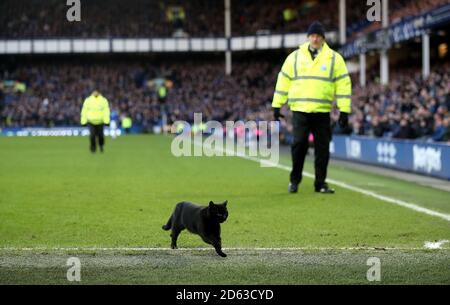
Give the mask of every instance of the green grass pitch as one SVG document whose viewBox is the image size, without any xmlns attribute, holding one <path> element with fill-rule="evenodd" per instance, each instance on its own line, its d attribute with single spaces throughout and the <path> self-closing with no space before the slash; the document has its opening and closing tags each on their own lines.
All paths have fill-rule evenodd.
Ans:
<svg viewBox="0 0 450 305">
<path fill-rule="evenodd" d="M 0 138 L 0 283 L 50 283 L 70 284 L 66 278 L 66 258 L 77 255 L 82 261 L 82 283 L 219 284 L 306 284 L 357 283 L 366 284 L 367 258 L 375 256 L 381 259 L 382 284 L 398 283 L 417 284 L 450 283 L 450 248 L 448 242 L 439 250 L 424 250 L 423 246 L 426 241 L 450 240 L 450 222 L 338 187 L 335 195 L 330 196 L 313 193 L 313 180 L 305 177 L 298 194 L 287 194 L 288 172 L 277 168 L 262 168 L 258 163 L 236 157 L 173 157 L 170 151 L 171 136 L 129 136 L 107 141 L 104 154 L 88 152 L 88 138 Z M 222 226 L 223 247 L 229 256 L 223 260 L 198 237 L 184 231 L 177 242 L 181 250 L 166 250 L 170 245 L 169 233 L 161 229 L 178 201 L 203 203 L 229 200 L 229 219 Z M 329 177 L 379 194 L 406 201 L 450 215 L 449 193 L 390 178 L 330 165 Z M 290 165 L 288 155 L 281 157 L 281 164 Z M 308 161 L 306 171 L 313 172 L 312 164 Z M 144 250 L 130 248 L 158 248 Z"/>
</svg>

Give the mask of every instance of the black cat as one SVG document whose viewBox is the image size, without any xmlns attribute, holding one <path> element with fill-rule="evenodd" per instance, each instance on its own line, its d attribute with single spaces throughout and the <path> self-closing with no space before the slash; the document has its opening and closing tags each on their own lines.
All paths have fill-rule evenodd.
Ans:
<svg viewBox="0 0 450 305">
<path fill-rule="evenodd" d="M 177 204 L 166 225 L 161 227 L 165 230 L 172 230 L 171 235 L 172 240 L 171 245 L 172 249 L 177 249 L 177 238 L 182 230 L 187 229 L 192 233 L 197 234 L 207 243 L 213 245 L 218 255 L 226 258 L 226 254 L 222 252 L 221 246 L 220 227 L 220 223 L 222 223 L 228 218 L 228 212 L 226 207 L 227 201 L 221 204 L 214 204 L 211 200 L 208 206 L 201 206 L 188 202 L 181 202 Z"/>
</svg>

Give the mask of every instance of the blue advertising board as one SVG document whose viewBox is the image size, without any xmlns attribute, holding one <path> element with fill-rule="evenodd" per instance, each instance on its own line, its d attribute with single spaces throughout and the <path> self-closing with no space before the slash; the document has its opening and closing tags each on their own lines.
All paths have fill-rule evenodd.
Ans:
<svg viewBox="0 0 450 305">
<path fill-rule="evenodd" d="M 334 136 L 330 148 L 331 157 L 342 159 L 402 170 L 450 180 L 450 145 L 420 142 L 416 141 L 393 140 L 377 139 L 361 137 Z"/>
<path fill-rule="evenodd" d="M 63 137 L 72 136 L 89 136 L 89 127 L 69 127 L 26 127 L 8 128 L 0 129 L 0 136 L 6 136 L 29 137 L 38 137 L 42 136 L 46 137 L 51 136 Z M 121 128 L 113 128 L 109 126 L 104 126 L 104 135 L 109 137 L 113 133 L 118 136 L 125 134 L 124 130 Z M 138 126 L 133 126 L 128 133 L 134 134 L 143 133 L 142 129 Z M 161 127 L 154 125 L 151 131 L 154 133 L 162 133 Z"/>
<path fill-rule="evenodd" d="M 45 136 L 43 137 L 54 136 L 60 137 L 75 136 L 89 136 L 89 131 L 88 127 L 54 127 L 50 128 L 40 127 L 25 127 L 23 128 L 8 128 L 0 129 L 0 136 L 6 136 L 29 137 L 38 137 Z M 105 127 L 104 132 L 105 136 L 111 135 L 112 129 L 109 127 Z M 115 129 L 114 131 L 117 136 L 123 134 L 122 129 Z"/>
</svg>

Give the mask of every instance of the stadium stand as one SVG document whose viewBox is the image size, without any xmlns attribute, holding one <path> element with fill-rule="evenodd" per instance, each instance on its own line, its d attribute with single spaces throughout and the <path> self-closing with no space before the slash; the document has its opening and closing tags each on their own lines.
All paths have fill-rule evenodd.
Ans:
<svg viewBox="0 0 450 305">
<path fill-rule="evenodd" d="M 142 64 L 126 62 L 113 64 L 73 64 L 63 63 L 57 66 L 50 64 L 33 65 L 32 67 L 21 67 L 10 73 L 3 73 L 8 79 L 19 80 L 27 85 L 25 93 L 13 89 L 5 91 L 5 106 L 1 114 L 1 126 L 34 126 L 77 125 L 79 112 L 82 101 L 96 85 L 112 103 L 112 107 L 131 114 L 134 121 L 146 126 L 156 123 L 160 117 L 160 109 L 155 90 L 147 86 L 148 82 L 158 77 L 164 77 L 173 82 L 173 89 L 169 91 L 167 103 L 170 114 L 169 118 L 171 122 L 179 119 L 190 120 L 194 111 L 203 112 L 206 118 L 222 121 L 229 119 L 245 119 L 247 114 L 270 101 L 276 75 L 276 67 L 263 62 L 250 64 L 242 63 L 235 63 L 233 75 L 225 76 L 221 60 L 207 64 L 200 64 L 193 62 L 183 62 L 183 64 L 161 65 Z"/>
<path fill-rule="evenodd" d="M 398 22 L 402 20 L 428 11 L 433 8 L 448 4 L 448 0 L 429 0 L 421 1 L 400 0 L 396 1 L 389 1 L 389 22 L 390 24 Z M 353 9 L 348 10 L 348 20 L 347 35 L 351 41 L 352 40 L 360 36 L 381 28 L 381 22 L 369 22 L 366 17 L 367 6 L 365 5 L 365 1 L 350 0 L 347 5 Z"/>
<path fill-rule="evenodd" d="M 203 112 L 205 119 L 226 120 L 272 119 L 270 105 L 276 78 L 283 56 L 275 56 L 269 60 L 251 57 L 233 62 L 233 73 L 228 77 L 223 70 L 223 59 L 194 59 L 190 57 L 167 61 L 163 64 L 145 59 L 79 58 L 75 57 L 68 60 L 26 60 L 16 65 L 1 65 L 0 71 L 0 127 L 39 126 L 70 126 L 79 124 L 79 110 L 84 99 L 95 86 L 112 102 L 112 108 L 123 114 L 129 114 L 135 123 L 145 131 L 161 123 L 162 109 L 151 80 L 166 79 L 171 82 L 164 110 L 168 111 L 167 124 L 179 120 L 192 120 L 192 112 Z M 0 27 L 0 37 L 8 38 L 101 37 L 168 37 L 174 34 L 205 37 L 223 36 L 223 1 L 202 0 L 180 1 L 113 0 L 107 1 L 91 0 L 82 4 L 82 22 L 69 23 L 64 19 L 67 8 L 65 2 L 53 0 L 42 1 L 30 0 L 5 0 L 0 3 L 0 21 L 7 26 Z M 435 67 L 429 78 L 423 79 L 418 69 L 396 69 L 389 86 L 382 86 L 374 79 L 364 89 L 358 86 L 357 77 L 353 75 L 354 90 L 352 128 L 348 130 L 341 130 L 336 123 L 339 114 L 332 112 L 333 132 L 378 137 L 449 141 L 450 77 L 448 64 Z M 329 29 L 335 29 L 338 14 L 323 14 L 335 7 L 335 1 L 302 1 L 284 0 L 266 3 L 263 7 L 256 1 L 232 1 L 233 12 L 232 27 L 234 36 L 240 35 L 303 31 L 312 20 L 320 18 Z M 391 23 L 448 2 L 444 0 L 410 1 L 390 1 Z M 348 0 L 348 33 L 356 35 L 380 26 L 374 23 L 368 28 L 358 21 L 368 8 L 363 1 Z M 121 18 L 123 12 L 127 16 L 133 16 L 133 20 Z M 292 127 L 283 123 L 283 130 L 289 131 Z"/>
<path fill-rule="evenodd" d="M 0 30 L 0 37 L 6 38 L 17 37 L 26 38 L 49 37 L 169 37 L 181 29 L 192 35 L 199 36 L 223 35 L 223 3 L 219 1 L 219 6 L 216 1 L 206 0 L 184 1 L 157 1 L 135 0 L 126 1 L 114 0 L 108 1 L 94 0 L 81 2 L 81 22 L 68 23 L 66 19 L 66 12 L 68 8 L 65 1 L 49 0 L 44 1 L 30 0 L 21 0 L 15 1 L 7 0 L 0 3 L 0 22 L 5 25 Z M 176 14 L 171 14 L 173 7 L 180 7 L 179 3 L 186 15 L 184 19 Z M 133 16 L 133 18 L 126 18 L 122 16 Z M 17 17 L 17 12 L 21 13 Z"/>
<path fill-rule="evenodd" d="M 429 78 L 423 79 L 420 70 L 410 69 L 398 71 L 392 75 L 392 80 L 388 86 L 382 86 L 374 82 L 365 88 L 355 85 L 354 91 L 352 123 L 353 127 L 352 134 L 380 137 L 390 137 L 402 139 L 431 139 L 435 141 L 450 141 L 449 127 L 450 117 L 450 80 L 449 65 L 444 66 L 435 67 Z"/>
<path fill-rule="evenodd" d="M 68 7 L 63 1 L 51 0 L 44 1 L 30 0 L 5 0 L 0 3 L 0 22 L 6 26 L 0 28 L 0 38 L 7 38 L 19 37 L 26 38 L 49 37 L 167 37 L 175 35 L 201 37 L 224 36 L 224 18 L 223 14 L 224 6 L 223 1 L 205 0 L 181 1 L 155 1 L 137 0 L 125 1 L 115 0 L 107 1 L 93 0 L 82 2 L 82 16 L 81 21 L 68 24 L 65 18 Z M 323 20 L 323 13 L 324 7 L 331 10 L 334 5 L 333 1 L 306 1 L 302 2 L 292 0 L 266 1 L 262 7 L 260 2 L 248 0 L 244 1 L 233 0 L 231 5 L 233 9 L 232 34 L 236 36 L 241 35 L 292 32 L 304 32 L 309 24 L 320 17 L 329 30 L 336 29 L 337 17 L 333 14 Z M 133 16 L 132 20 L 122 18 L 123 14 Z M 17 11 L 22 13 L 17 17 Z"/>
<path fill-rule="evenodd" d="M 246 35 L 251 34 L 304 32 L 313 21 L 320 19 L 328 31 L 337 29 L 338 19 L 337 14 L 324 14 L 325 11 L 330 11 L 334 9 L 335 5 L 334 1 L 293 1 L 291 0 L 267 1 L 262 6 L 260 1 L 244 0 L 246 1 L 233 1 L 233 21 L 232 25 L 233 35 Z"/>
<path fill-rule="evenodd" d="M 167 97 L 168 123 L 178 120 L 191 121 L 193 112 L 202 112 L 205 118 L 221 121 L 271 119 L 270 105 L 276 78 L 280 65 L 266 61 L 236 62 L 231 77 L 224 74 L 222 61 L 213 59 L 208 63 L 191 60 L 182 64 L 151 64 L 134 61 L 123 61 L 112 64 L 90 63 L 90 62 L 51 64 L 46 63 L 20 66 L 13 71 L 1 71 L 6 79 L 17 81 L 26 85 L 26 91 L 22 92 L 13 86 L 8 89 L 4 86 L 4 106 L 0 116 L 0 127 L 29 126 L 66 126 L 79 124 L 79 110 L 83 100 L 94 86 L 98 87 L 112 103 L 112 108 L 124 113 L 129 113 L 134 121 L 145 129 L 161 123 L 161 109 L 155 90 L 150 86 L 152 79 L 164 78 L 174 83 Z M 423 79 L 418 69 L 414 70 L 408 69 L 396 72 L 391 83 L 385 87 L 373 82 L 363 89 L 354 82 L 353 114 L 351 120 L 353 126 L 352 130 L 341 130 L 337 125 L 338 114 L 333 112 L 334 132 L 381 137 L 446 141 L 450 141 L 450 66 L 446 65 L 435 68 L 428 79 Z M 284 126 L 289 130 L 291 126 Z"/>
<path fill-rule="evenodd" d="M 107 1 L 93 0 L 82 3 L 82 21 L 68 24 L 64 18 L 68 7 L 64 2 L 53 0 L 40 1 L 34 0 L 5 0 L 0 3 L 0 22 L 5 25 L 0 30 L 0 38 L 11 38 L 19 36 L 23 38 L 52 37 L 166 37 L 180 35 L 200 37 L 224 36 L 223 1 L 204 0 L 182 1 L 157 1 L 135 0 L 127 1 L 113 0 Z M 327 29 L 336 30 L 338 22 L 338 14 L 324 14 L 324 12 L 334 10 L 335 1 L 296 1 L 292 0 L 266 1 L 262 7 L 259 1 L 246 0 L 242 1 L 233 0 L 232 32 L 233 36 L 257 34 L 303 32 L 312 21 L 320 19 Z M 365 1 L 351 0 L 346 2 L 349 9 L 347 19 L 348 26 L 347 33 L 349 37 L 355 37 L 377 29 L 381 26 L 379 22 L 370 23 L 365 17 L 368 8 Z M 390 1 L 390 23 L 396 22 L 407 16 L 412 16 L 449 2 L 445 0 L 427 0 L 418 2 L 404 0 Z M 133 16 L 132 20 L 124 19 L 122 13 Z M 183 13 L 170 14 L 176 8 Z"/>
</svg>

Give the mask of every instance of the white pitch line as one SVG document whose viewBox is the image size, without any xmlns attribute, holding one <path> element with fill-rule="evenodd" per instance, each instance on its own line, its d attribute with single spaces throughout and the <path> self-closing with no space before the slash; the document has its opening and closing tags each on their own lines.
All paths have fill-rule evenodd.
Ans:
<svg viewBox="0 0 450 305">
<path fill-rule="evenodd" d="M 32 248 L 28 247 L 22 248 L 16 247 L 8 247 L 4 248 L 0 248 L 0 251 L 52 251 L 81 251 L 85 252 L 94 251 L 127 251 L 144 252 L 173 251 L 173 253 L 179 252 L 198 251 L 214 251 L 214 248 L 180 248 L 176 249 L 166 248 L 159 248 L 151 247 L 153 248 L 130 247 L 111 247 L 113 248 L 104 247 L 39 247 Z M 414 250 L 424 250 L 424 248 L 417 248 L 413 247 L 409 248 L 405 248 L 363 247 L 334 247 L 336 248 L 328 247 L 302 247 L 258 248 L 233 247 L 229 248 L 221 248 L 225 251 L 240 251 L 259 252 L 282 251 L 343 251 L 348 250 L 371 251 Z M 440 248 L 432 248 L 435 249 L 442 249 Z"/>
<path fill-rule="evenodd" d="M 441 249 L 442 245 L 449 242 L 448 240 L 439 240 L 441 241 L 431 242 L 425 242 L 424 247 L 424 248 L 429 249 Z"/>
<path fill-rule="evenodd" d="M 450 215 L 419 206 L 419 205 L 401 200 L 378 194 L 372 191 L 367 190 L 347 184 L 347 183 L 332 179 L 327 179 L 327 181 L 333 184 L 349 190 L 363 194 L 367 196 L 371 197 L 406 208 L 413 210 L 417 212 L 436 217 L 438 217 L 449 222 L 450 222 Z M 236 154 L 236 156 L 259 163 L 262 162 L 277 168 L 285 170 L 290 172 L 291 168 L 287 166 L 275 163 L 254 157 L 245 156 Z M 304 171 L 303 175 L 309 178 L 316 178 L 313 174 Z M 224 150 L 221 152 L 232 153 L 232 151 L 228 150 Z"/>
</svg>

